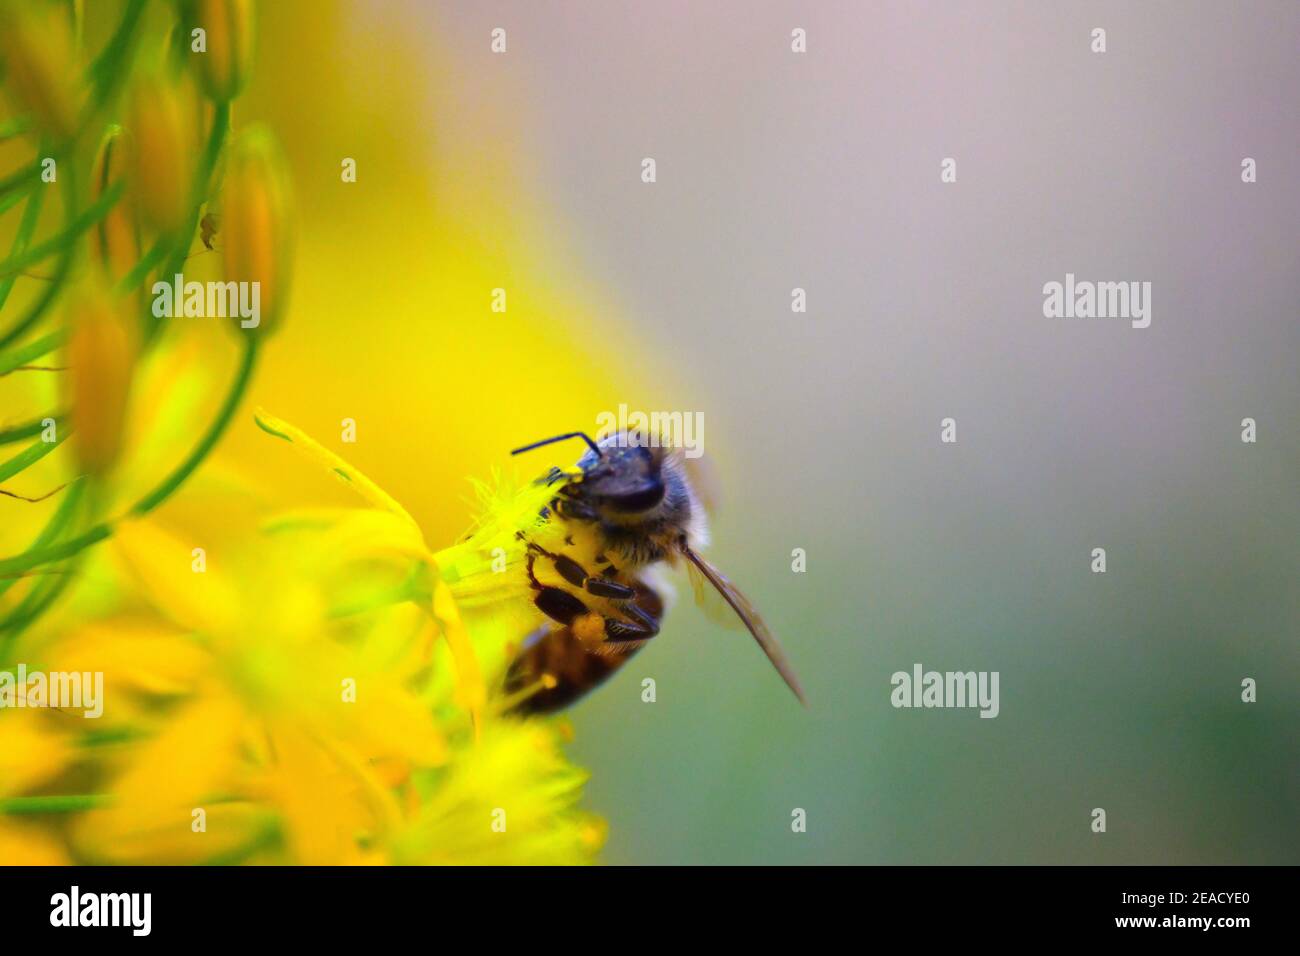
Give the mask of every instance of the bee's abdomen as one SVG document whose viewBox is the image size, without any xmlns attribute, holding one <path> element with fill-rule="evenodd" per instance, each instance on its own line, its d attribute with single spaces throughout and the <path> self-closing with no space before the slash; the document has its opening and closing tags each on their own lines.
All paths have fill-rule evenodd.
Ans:
<svg viewBox="0 0 1300 956">
<path fill-rule="evenodd" d="M 542 685 L 511 709 L 512 713 L 523 715 L 552 713 L 568 706 L 603 682 L 640 647 L 640 643 L 621 649 L 619 654 L 594 653 L 567 627 L 557 627 L 542 635 L 516 657 L 509 669 L 506 680 L 506 693 L 518 693 L 538 685 Z"/>
<path fill-rule="evenodd" d="M 589 614 L 576 618 L 573 625 L 545 624 L 529 637 L 507 671 L 504 688 L 508 694 L 527 694 L 509 712 L 522 715 L 551 713 L 568 706 L 605 681 L 656 633 L 664 613 L 664 603 L 660 595 L 642 582 L 634 581 L 635 597 L 621 608 L 622 616 L 641 625 L 639 629 L 613 616 L 603 618 L 608 639 L 599 641 L 583 640 L 575 630 L 588 616 L 600 620 L 602 616 Z M 621 624 L 629 631 L 621 636 L 610 624 Z"/>
</svg>

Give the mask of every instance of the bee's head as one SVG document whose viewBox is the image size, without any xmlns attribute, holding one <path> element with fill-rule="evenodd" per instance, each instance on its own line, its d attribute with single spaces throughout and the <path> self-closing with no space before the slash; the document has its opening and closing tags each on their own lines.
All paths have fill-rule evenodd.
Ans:
<svg viewBox="0 0 1300 956">
<path fill-rule="evenodd" d="M 581 437 L 590 448 L 577 463 L 580 474 L 572 475 L 560 492 L 566 496 L 584 501 L 612 520 L 623 521 L 634 520 L 658 509 L 665 498 L 666 489 L 664 448 L 652 445 L 641 432 L 616 432 L 604 438 L 598 443 L 583 433 L 569 433 L 516 449 L 514 454 L 570 438 Z"/>
<path fill-rule="evenodd" d="M 577 466 L 582 470 L 582 478 L 565 486 L 571 495 L 583 498 L 602 510 L 617 515 L 639 515 L 653 510 L 659 506 L 665 495 L 663 468 L 663 449 L 649 445 L 639 433 L 620 432 L 608 436 L 580 459 Z"/>
</svg>

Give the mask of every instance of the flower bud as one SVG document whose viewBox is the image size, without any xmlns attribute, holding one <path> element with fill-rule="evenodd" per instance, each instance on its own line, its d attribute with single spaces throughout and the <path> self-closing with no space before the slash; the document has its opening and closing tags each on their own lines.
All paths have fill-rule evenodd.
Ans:
<svg viewBox="0 0 1300 956">
<path fill-rule="evenodd" d="M 70 441 L 84 473 L 100 478 L 110 470 L 121 451 L 136 349 L 129 320 L 111 292 L 99 285 L 88 284 L 74 291 L 70 298 L 68 318 L 70 333 L 66 349 L 68 371 L 65 379 L 74 429 Z"/>
<path fill-rule="evenodd" d="M 205 52 L 191 51 L 191 57 L 195 58 L 200 81 L 206 93 L 217 102 L 229 101 L 239 95 L 250 74 L 254 35 L 251 0 L 187 0 L 184 5 L 184 21 L 189 31 L 200 27 L 205 33 Z"/>
<path fill-rule="evenodd" d="M 186 121 L 181 99 L 177 91 L 155 76 L 148 76 L 138 81 L 131 91 L 128 112 L 128 128 L 131 133 L 129 175 L 132 195 L 143 219 L 149 226 L 163 233 L 177 230 L 185 222 L 191 201 L 196 149 L 191 134 L 194 124 Z"/>
<path fill-rule="evenodd" d="M 69 22 L 65 11 L 52 6 L 40 7 L 8 0 L 0 0 L 0 75 L 11 95 L 15 112 L 30 113 L 38 130 L 58 143 L 71 138 L 76 128 L 76 99 L 73 81 L 77 74 Z"/>
<path fill-rule="evenodd" d="M 254 127 L 242 132 L 232 145 L 228 156 L 222 195 L 220 217 L 225 280 L 259 284 L 260 315 L 254 334 L 266 335 L 274 328 L 287 305 L 295 237 L 291 192 L 283 157 L 269 132 L 263 128 Z"/>
<path fill-rule="evenodd" d="M 115 282 L 125 276 L 135 265 L 142 253 L 136 217 L 129 203 L 116 203 L 91 231 L 91 245 L 95 258 L 103 264 L 106 274 Z M 101 142 L 92 173 L 91 192 L 92 201 L 96 201 L 124 174 L 129 146 L 122 128 L 115 125 L 108 130 Z"/>
</svg>

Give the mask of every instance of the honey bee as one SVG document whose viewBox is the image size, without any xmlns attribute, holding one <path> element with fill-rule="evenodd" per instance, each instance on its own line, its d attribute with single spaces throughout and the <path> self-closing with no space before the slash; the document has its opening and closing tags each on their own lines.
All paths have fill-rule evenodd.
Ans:
<svg viewBox="0 0 1300 956">
<path fill-rule="evenodd" d="M 566 707 L 605 680 L 660 631 L 666 605 L 656 578 L 657 566 L 687 564 L 697 599 L 712 614 L 717 612 L 716 598 L 747 628 L 794 694 L 806 703 L 799 683 L 780 646 L 748 599 L 698 551 L 708 542 L 706 516 L 680 450 L 664 448 L 636 432 L 616 432 L 597 442 L 582 432 L 572 432 L 514 449 L 515 454 L 578 437 L 589 446 L 573 472 L 554 469 L 537 481 L 557 488 L 540 517 L 564 525 L 563 547 L 544 548 L 520 531 L 517 536 L 525 545 L 526 570 L 534 604 L 549 620 L 528 637 L 507 670 L 506 689 L 523 698 L 513 709 L 518 713 L 547 713 Z"/>
</svg>

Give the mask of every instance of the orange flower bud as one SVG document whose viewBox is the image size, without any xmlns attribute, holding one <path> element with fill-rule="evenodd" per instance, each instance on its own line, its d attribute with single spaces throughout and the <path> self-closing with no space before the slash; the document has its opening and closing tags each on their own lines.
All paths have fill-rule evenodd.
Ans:
<svg viewBox="0 0 1300 956">
<path fill-rule="evenodd" d="M 189 210 L 196 152 L 192 136 L 194 124 L 186 120 L 181 98 L 174 89 L 155 76 L 149 76 L 137 82 L 131 92 L 128 113 L 128 128 L 131 134 L 129 176 L 133 198 L 145 222 L 161 232 L 170 232 L 181 227 Z"/>
<path fill-rule="evenodd" d="M 87 285 L 75 291 L 70 298 L 68 315 L 70 334 L 66 349 L 68 372 L 65 379 L 74 429 L 70 441 L 85 473 L 99 478 L 111 469 L 121 450 L 136 348 L 131 324 L 111 292 L 101 286 Z"/>
<path fill-rule="evenodd" d="M 76 128 L 76 100 L 73 83 L 77 74 L 70 27 L 65 9 L 18 3 L 13 0 L 0 0 L 0 74 L 10 92 L 15 110 L 21 113 L 30 113 L 38 129 L 59 143 L 70 139 Z"/>
<path fill-rule="evenodd" d="M 91 231 L 91 245 L 95 256 L 105 267 L 106 273 L 115 281 L 126 275 L 135 265 L 141 254 L 141 246 L 136 218 L 130 204 L 118 202 Z M 129 149 L 122 127 L 112 126 L 104 136 L 95 160 L 91 185 L 92 201 L 98 200 L 109 187 L 122 177 Z"/>
<path fill-rule="evenodd" d="M 229 281 L 257 283 L 260 313 L 254 334 L 266 335 L 273 329 L 286 308 L 289 290 L 295 235 L 291 194 L 283 157 L 268 130 L 254 127 L 243 132 L 232 144 L 227 160 L 220 216 L 225 278 Z"/>
<path fill-rule="evenodd" d="M 199 28 L 204 31 L 205 52 L 191 50 L 190 54 L 196 63 L 201 84 L 210 97 L 219 102 L 231 100 L 240 93 L 250 74 L 254 35 L 251 0 L 186 0 L 183 19 L 188 31 Z"/>
</svg>

